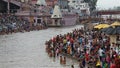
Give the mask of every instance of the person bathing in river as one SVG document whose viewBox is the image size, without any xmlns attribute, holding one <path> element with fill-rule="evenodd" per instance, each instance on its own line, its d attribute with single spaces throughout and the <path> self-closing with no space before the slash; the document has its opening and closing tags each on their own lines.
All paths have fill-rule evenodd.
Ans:
<svg viewBox="0 0 120 68">
<path fill-rule="evenodd" d="M 62 64 L 63 58 L 64 57 L 60 56 L 60 64 Z"/>
</svg>

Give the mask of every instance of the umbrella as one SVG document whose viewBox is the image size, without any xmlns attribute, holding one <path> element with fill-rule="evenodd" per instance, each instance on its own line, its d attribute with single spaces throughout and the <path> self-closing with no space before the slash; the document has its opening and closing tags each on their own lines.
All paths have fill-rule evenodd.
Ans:
<svg viewBox="0 0 120 68">
<path fill-rule="evenodd" d="M 109 35 L 110 35 L 110 42 L 112 45 L 113 41 L 115 44 L 117 42 L 116 37 L 117 39 L 117 35 L 120 35 L 120 26 L 111 26 L 109 27 L 101 30 L 104 32 Z"/>
<path fill-rule="evenodd" d="M 112 22 L 111 26 L 120 26 L 120 22 L 117 21 L 113 23 Z"/>
<path fill-rule="evenodd" d="M 120 32 L 120 26 L 112 27 L 113 26 L 106 28 L 102 29 L 102 31 L 110 35 L 114 35 L 118 34 L 119 36 Z"/>
<path fill-rule="evenodd" d="M 100 24 L 93 27 L 99 29 L 100 29 L 109 27 L 111 25 L 105 24 Z"/>
<path fill-rule="evenodd" d="M 101 29 L 102 32 L 106 32 L 108 29 L 109 28 L 105 28 Z"/>
</svg>

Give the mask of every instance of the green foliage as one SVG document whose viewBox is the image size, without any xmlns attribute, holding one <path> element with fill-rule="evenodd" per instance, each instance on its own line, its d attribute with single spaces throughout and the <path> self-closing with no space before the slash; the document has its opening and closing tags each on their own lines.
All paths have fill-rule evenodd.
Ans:
<svg viewBox="0 0 120 68">
<path fill-rule="evenodd" d="M 92 0 L 83 0 L 88 3 L 89 2 Z"/>
<path fill-rule="evenodd" d="M 119 5 L 116 9 L 116 10 L 120 10 L 120 6 Z"/>
<path fill-rule="evenodd" d="M 90 8 L 90 11 L 92 11 L 96 9 L 96 5 L 98 0 L 84 0 L 85 2 L 89 4 Z"/>
</svg>

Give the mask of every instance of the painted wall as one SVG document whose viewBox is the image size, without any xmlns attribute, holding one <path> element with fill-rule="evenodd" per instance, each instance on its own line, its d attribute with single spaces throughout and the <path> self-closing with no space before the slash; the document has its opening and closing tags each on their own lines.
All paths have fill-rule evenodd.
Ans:
<svg viewBox="0 0 120 68">
<path fill-rule="evenodd" d="M 64 21 L 65 26 L 77 25 L 76 24 L 76 22 L 77 18 L 75 14 L 67 14 L 69 15 L 64 15 L 63 18 L 65 22 Z"/>
</svg>

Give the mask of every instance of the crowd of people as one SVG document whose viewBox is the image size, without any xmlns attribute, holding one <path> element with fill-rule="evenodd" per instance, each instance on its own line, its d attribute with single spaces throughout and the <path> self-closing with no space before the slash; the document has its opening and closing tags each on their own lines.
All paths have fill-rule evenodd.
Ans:
<svg viewBox="0 0 120 68">
<path fill-rule="evenodd" d="M 30 24 L 30 22 L 27 18 L 21 17 L 19 17 L 15 15 L 10 14 L 12 15 L 4 14 L 0 14 L 0 35 L 9 34 L 19 32 L 26 32 L 27 31 L 28 32 L 34 30 L 39 30 L 47 28 L 46 27 L 44 24 L 38 23 L 34 23 Z"/>
<path fill-rule="evenodd" d="M 117 44 L 113 42 L 111 45 L 110 40 L 110 39 L 108 35 L 102 32 L 96 31 L 86 31 L 82 28 L 80 29 L 76 29 L 71 32 L 68 33 L 63 35 L 58 35 L 47 41 L 46 40 L 45 46 L 46 44 L 46 50 L 49 56 L 51 57 L 55 57 L 60 56 L 60 62 L 61 64 L 63 59 L 63 62 L 67 63 L 66 61 L 66 57 L 69 56 L 73 58 L 78 60 L 79 62 L 79 67 L 81 68 L 85 68 L 87 65 L 87 68 L 120 68 L 120 44 Z M 73 68 L 74 68 L 74 65 L 70 66 Z M 63 55 L 64 57 L 64 58 L 62 57 Z"/>
</svg>

